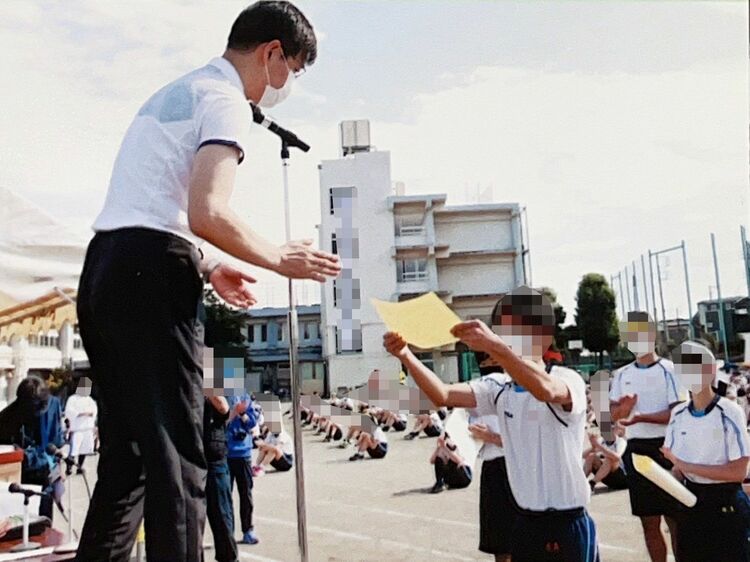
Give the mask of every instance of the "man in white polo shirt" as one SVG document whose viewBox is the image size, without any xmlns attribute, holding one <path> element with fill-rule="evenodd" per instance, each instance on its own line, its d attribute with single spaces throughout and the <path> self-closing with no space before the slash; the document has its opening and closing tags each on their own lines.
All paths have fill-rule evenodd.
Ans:
<svg viewBox="0 0 750 562">
<path fill-rule="evenodd" d="M 614 372 L 609 393 L 611 418 L 613 423 L 618 421 L 626 427 L 627 446 L 623 459 L 628 485 L 632 514 L 640 518 L 648 551 L 653 562 L 666 562 L 667 549 L 661 528 L 661 519 L 663 515 L 670 530 L 671 540 L 674 549 L 676 539 L 677 527 L 671 516 L 677 507 L 674 499 L 635 470 L 632 461 L 633 453 L 649 456 L 666 469 L 671 469 L 672 465 L 660 452 L 672 408 L 681 401 L 681 388 L 674 374 L 674 366 L 672 362 L 657 355 L 655 351 L 656 326 L 646 312 L 629 312 L 626 322 L 620 324 L 620 333 L 630 351 L 636 356 L 636 360 Z"/>
<path fill-rule="evenodd" d="M 143 105 L 127 131 L 115 163 L 104 208 L 95 223 L 79 286 L 78 313 L 81 333 L 99 395 L 101 448 L 97 482 L 80 540 L 77 559 L 128 561 L 141 517 L 145 515 L 146 549 L 149 562 L 172 560 L 188 562 L 202 560 L 202 536 L 205 520 L 206 461 L 202 443 L 203 394 L 201 344 L 195 327 L 205 279 L 231 305 L 248 307 L 256 301 L 244 282 L 253 279 L 230 266 L 203 259 L 198 246 L 203 240 L 243 261 L 292 278 L 308 278 L 323 281 L 341 270 L 337 257 L 310 248 L 311 241 L 294 242 L 279 247 L 261 238 L 229 206 L 237 167 L 251 152 L 248 135 L 253 118 L 248 100 L 266 108 L 285 99 L 295 77 L 316 60 L 316 34 L 303 14 L 288 1 L 261 1 L 246 8 L 232 26 L 225 54 L 162 88 Z"/>
<path fill-rule="evenodd" d="M 485 378 L 469 383 L 447 385 L 420 362 L 398 334 L 388 332 L 384 338 L 384 347 L 405 365 L 417 384 L 434 404 L 475 409 L 477 415 L 498 415 L 510 487 L 518 509 L 511 538 L 510 552 L 513 562 L 539 562 L 556 560 L 599 561 L 595 524 L 586 511 L 591 492 L 582 470 L 582 458 L 586 410 L 585 384 L 577 372 L 556 365 L 546 372 L 542 356 L 551 343 L 554 332 L 555 322 L 552 306 L 545 296 L 527 287 L 518 287 L 502 298 L 492 319 L 492 330 L 479 320 L 463 322 L 453 328 L 452 333 L 474 350 L 486 353 L 502 367 L 512 380 L 499 387 L 496 381 Z"/>
</svg>

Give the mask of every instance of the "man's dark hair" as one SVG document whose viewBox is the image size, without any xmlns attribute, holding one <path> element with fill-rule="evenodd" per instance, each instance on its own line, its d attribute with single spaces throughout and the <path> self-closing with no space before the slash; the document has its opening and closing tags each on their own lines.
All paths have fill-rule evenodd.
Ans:
<svg viewBox="0 0 750 562">
<path fill-rule="evenodd" d="M 16 392 L 17 399 L 27 403 L 33 401 L 46 401 L 49 397 L 49 389 L 44 380 L 34 375 L 29 375 L 19 383 Z"/>
<path fill-rule="evenodd" d="M 501 317 L 511 317 L 513 325 L 519 325 L 539 327 L 544 335 L 550 335 L 554 334 L 556 323 L 553 307 L 549 299 L 543 294 L 527 286 L 520 286 L 505 294 L 497 303 L 492 311 L 491 320 L 492 325 L 502 325 Z"/>
<path fill-rule="evenodd" d="M 297 57 L 300 53 L 305 66 L 312 65 L 317 58 L 317 42 L 313 28 L 311 24 L 298 8 L 289 2 L 282 0 L 260 0 L 242 11 L 234 22 L 229 35 L 227 47 L 236 50 L 251 50 L 261 44 L 276 40 L 280 40 L 285 56 L 290 57 Z"/>
</svg>

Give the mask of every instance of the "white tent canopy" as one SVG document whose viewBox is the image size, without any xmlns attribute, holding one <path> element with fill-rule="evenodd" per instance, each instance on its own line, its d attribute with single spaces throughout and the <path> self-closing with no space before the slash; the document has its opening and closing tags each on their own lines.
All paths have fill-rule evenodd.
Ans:
<svg viewBox="0 0 750 562">
<path fill-rule="evenodd" d="M 77 288 L 88 240 L 86 236 L 78 233 L 60 223 L 39 207 L 8 189 L 0 188 L 0 309 L 11 305 L 10 299 L 19 302 L 31 300 L 53 291 L 55 287 Z"/>
</svg>

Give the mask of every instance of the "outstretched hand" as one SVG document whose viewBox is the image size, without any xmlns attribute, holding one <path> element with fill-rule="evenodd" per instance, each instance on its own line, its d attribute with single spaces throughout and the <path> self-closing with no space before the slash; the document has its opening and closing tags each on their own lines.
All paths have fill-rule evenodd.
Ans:
<svg viewBox="0 0 750 562">
<path fill-rule="evenodd" d="M 488 353 L 499 345 L 505 345 L 501 338 L 490 329 L 485 323 L 480 320 L 470 320 L 456 325 L 451 329 L 451 334 L 459 339 L 473 350 L 480 351 Z"/>
<path fill-rule="evenodd" d="M 277 273 L 290 279 L 310 279 L 323 283 L 329 277 L 335 277 L 340 274 L 342 267 L 339 256 L 313 248 L 311 239 L 304 240 L 291 241 L 281 247 L 281 261 L 276 269 Z"/>
<path fill-rule="evenodd" d="M 217 294 L 228 304 L 242 308 L 248 308 L 257 303 L 257 299 L 245 283 L 255 283 L 256 279 L 249 275 L 227 264 L 221 264 L 211 272 L 209 280 Z"/>
</svg>

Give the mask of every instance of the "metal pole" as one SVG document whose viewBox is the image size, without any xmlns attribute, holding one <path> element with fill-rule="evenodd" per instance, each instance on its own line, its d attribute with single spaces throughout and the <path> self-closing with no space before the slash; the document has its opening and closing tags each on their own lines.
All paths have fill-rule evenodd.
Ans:
<svg viewBox="0 0 750 562">
<path fill-rule="evenodd" d="M 300 423 L 300 388 L 297 347 L 298 327 L 295 295 L 292 280 L 288 279 L 288 288 L 289 312 L 288 310 L 290 374 L 292 397 L 293 431 L 294 435 L 296 492 L 298 544 L 301 562 L 309 561 L 307 538 L 306 510 L 303 462 L 303 447 Z M 289 152 L 286 143 L 282 141 L 282 148 L 281 152 L 283 177 L 285 228 L 285 233 L 287 242 L 291 241 L 291 230 L 288 173 L 289 161 Z"/>
<path fill-rule="evenodd" d="M 632 307 L 630 291 L 627 266 L 626 265 L 624 270 L 625 280 L 625 285 L 628 307 L 628 311 L 633 311 Z"/>
<path fill-rule="evenodd" d="M 640 310 L 639 299 L 637 284 L 637 272 L 635 262 L 633 259 L 632 264 L 632 280 L 633 288 L 634 302 L 635 310 Z"/>
<path fill-rule="evenodd" d="M 750 296 L 750 248 L 748 248 L 746 229 L 744 226 L 741 226 L 741 238 L 746 279 L 748 291 L 748 296 Z"/>
<path fill-rule="evenodd" d="M 722 301 L 718 263 L 714 233 L 711 233 L 711 240 L 715 273 L 717 294 L 718 298 L 720 322 L 720 327 L 724 349 L 725 362 L 729 362 L 729 354 L 724 314 L 724 304 Z"/>
<path fill-rule="evenodd" d="M 647 311 L 649 310 L 649 302 L 647 281 L 646 277 L 645 260 L 643 254 L 641 254 L 642 277 L 643 283 L 644 297 L 645 305 L 644 310 Z"/>
<path fill-rule="evenodd" d="M 620 300 L 623 320 L 627 320 L 626 316 L 624 299 L 623 295 L 622 276 L 621 272 L 618 272 L 617 276 L 619 288 L 620 296 Z"/>
<path fill-rule="evenodd" d="M 654 284 L 653 272 L 652 259 L 653 254 L 650 249 L 648 252 L 649 258 L 649 271 L 651 290 L 653 309 L 653 314 L 654 322 L 656 322 L 658 327 L 658 319 L 656 301 L 656 296 Z"/>
<path fill-rule="evenodd" d="M 660 267 L 659 255 L 657 253 L 656 258 L 657 273 L 658 281 L 659 293 L 662 315 L 663 326 L 664 334 L 664 343 L 668 342 L 669 337 L 666 319 L 665 305 L 664 303 L 662 283 Z"/>
<path fill-rule="evenodd" d="M 523 211 L 525 218 L 523 222 L 525 226 L 526 232 L 525 243 L 526 241 L 526 252 L 528 256 L 528 263 L 529 285 L 531 287 L 533 287 L 532 263 L 531 259 L 530 250 L 530 240 L 529 233 L 528 218 L 527 207 L 524 207 Z"/>
<path fill-rule="evenodd" d="M 684 239 L 681 242 L 685 276 L 686 292 L 687 296 L 689 320 L 689 333 L 691 339 L 695 339 L 695 332 L 693 324 L 693 318 L 691 294 L 690 290 L 689 279 L 688 267 L 687 262 L 686 245 Z"/>
</svg>

